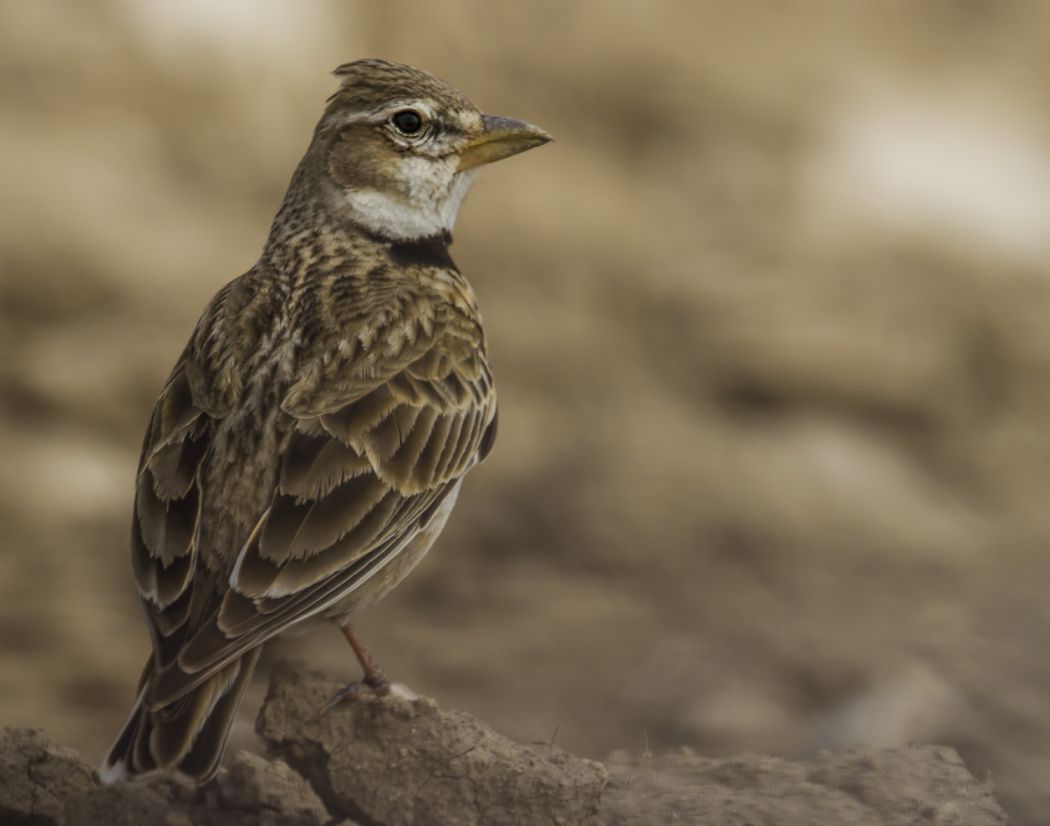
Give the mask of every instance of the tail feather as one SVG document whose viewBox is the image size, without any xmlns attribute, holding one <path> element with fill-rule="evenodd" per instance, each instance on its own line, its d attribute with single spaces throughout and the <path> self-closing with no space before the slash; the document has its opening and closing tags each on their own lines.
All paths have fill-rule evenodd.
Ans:
<svg viewBox="0 0 1050 826">
<path fill-rule="evenodd" d="M 128 720 L 99 770 L 99 776 L 105 784 L 161 772 L 171 772 L 193 783 L 204 783 L 217 772 L 241 697 L 249 682 L 261 649 L 257 648 L 246 653 L 183 697 L 167 706 L 151 709 L 145 704 L 152 678 L 152 666 L 148 664 L 136 701 Z"/>
</svg>

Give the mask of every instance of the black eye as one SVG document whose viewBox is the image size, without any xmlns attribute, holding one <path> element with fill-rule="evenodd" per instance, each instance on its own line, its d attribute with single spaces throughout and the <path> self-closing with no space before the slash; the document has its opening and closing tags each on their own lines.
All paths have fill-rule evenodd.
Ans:
<svg viewBox="0 0 1050 826">
<path fill-rule="evenodd" d="M 419 133 L 423 126 L 423 119 L 415 110 L 403 110 L 396 113 L 392 116 L 391 121 L 396 128 L 402 133 L 406 135 L 414 135 Z"/>
</svg>

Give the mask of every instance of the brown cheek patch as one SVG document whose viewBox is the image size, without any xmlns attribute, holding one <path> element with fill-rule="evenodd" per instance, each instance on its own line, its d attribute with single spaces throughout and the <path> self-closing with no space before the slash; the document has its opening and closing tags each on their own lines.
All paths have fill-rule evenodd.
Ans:
<svg viewBox="0 0 1050 826">
<path fill-rule="evenodd" d="M 352 124 L 342 128 L 334 140 L 329 156 L 328 165 L 333 180 L 345 189 L 389 191 L 395 188 L 396 182 L 394 174 L 400 155 L 389 140 L 380 133 L 381 127 L 369 124 Z"/>
</svg>

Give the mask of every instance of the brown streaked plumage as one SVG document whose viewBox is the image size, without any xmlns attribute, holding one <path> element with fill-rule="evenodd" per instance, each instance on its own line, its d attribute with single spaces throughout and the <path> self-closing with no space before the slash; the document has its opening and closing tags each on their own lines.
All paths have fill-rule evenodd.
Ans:
<svg viewBox="0 0 1050 826">
<path fill-rule="evenodd" d="M 132 562 L 153 644 L 130 717 L 99 772 L 108 781 L 166 770 L 202 783 L 217 770 L 237 705 L 265 641 L 294 626 L 325 619 L 344 625 L 352 614 L 383 597 L 420 561 L 444 525 L 465 475 L 492 447 L 496 426 L 496 399 L 476 297 L 448 254 L 452 222 L 476 167 L 544 143 L 550 136 L 523 122 L 483 115 L 455 89 L 426 73 L 398 64 L 368 59 L 337 68 L 341 86 L 331 98 L 282 203 L 259 261 L 212 299 L 162 390 L 146 434 L 138 473 L 131 539 Z M 345 630 L 373 682 L 381 679 L 347 625 Z"/>
</svg>

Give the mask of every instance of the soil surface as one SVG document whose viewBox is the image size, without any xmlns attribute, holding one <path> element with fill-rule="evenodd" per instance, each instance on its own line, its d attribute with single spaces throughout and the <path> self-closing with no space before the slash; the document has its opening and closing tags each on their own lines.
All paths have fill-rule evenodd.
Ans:
<svg viewBox="0 0 1050 826">
<path fill-rule="evenodd" d="M 275 671 L 257 725 L 268 756 L 242 751 L 207 785 L 197 790 L 162 778 L 105 787 L 74 751 L 53 745 L 40 730 L 7 728 L 0 732 L 0 822 L 14 826 L 189 826 L 199 824 L 322 826 L 334 824 L 372 826 L 537 824 L 631 826 L 658 824 L 954 824 L 976 826 L 1008 823 L 990 782 L 975 780 L 954 750 L 940 746 L 853 750 L 840 754 L 823 753 L 812 761 L 790 761 L 761 755 L 709 760 L 688 750 L 636 758 L 619 751 L 610 756 L 607 766 L 566 753 L 552 744 L 516 744 L 463 712 L 441 710 L 436 703 L 397 686 L 386 697 L 363 692 L 322 714 L 318 712 L 342 685 L 331 676 L 282 664 Z"/>
</svg>

